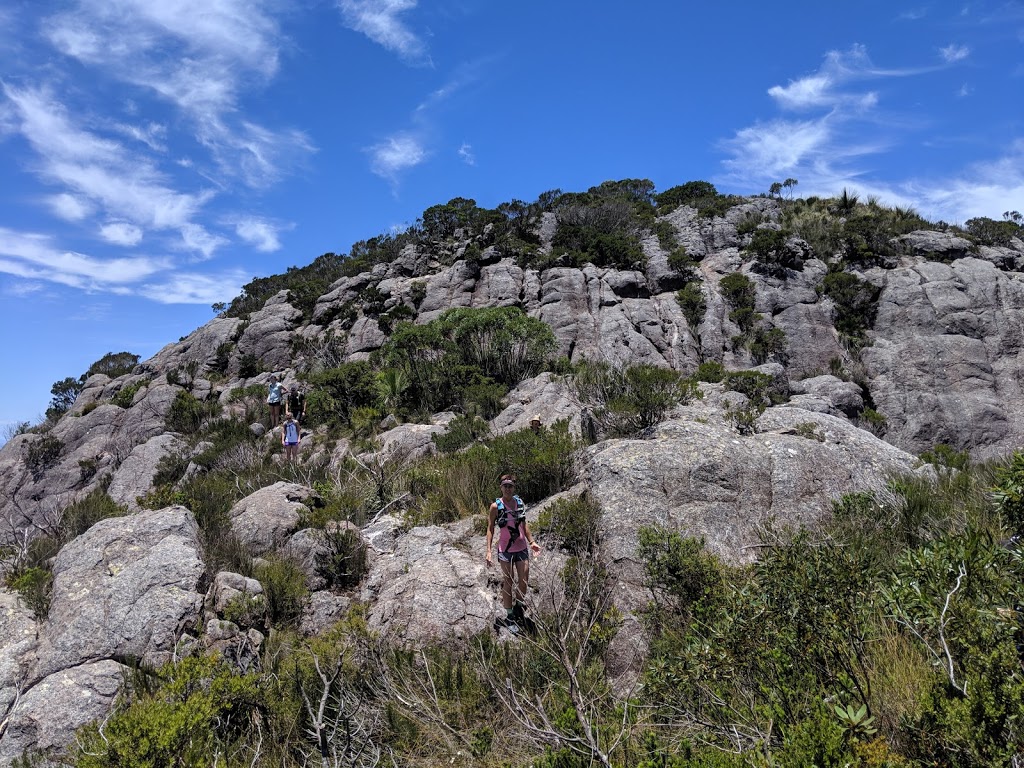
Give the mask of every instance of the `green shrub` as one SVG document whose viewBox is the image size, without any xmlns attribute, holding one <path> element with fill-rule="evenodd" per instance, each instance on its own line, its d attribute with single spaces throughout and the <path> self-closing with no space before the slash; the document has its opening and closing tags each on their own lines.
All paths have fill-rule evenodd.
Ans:
<svg viewBox="0 0 1024 768">
<path fill-rule="evenodd" d="M 138 355 L 127 352 L 108 353 L 92 364 L 83 376 L 83 381 L 96 374 L 103 374 L 113 379 L 131 373 L 138 364 L 140 359 Z"/>
<path fill-rule="evenodd" d="M 65 508 L 61 516 L 60 535 L 62 542 L 66 542 L 82 534 L 97 522 L 104 519 L 123 516 L 128 514 L 128 509 L 117 504 L 105 491 L 97 488 L 84 497 Z"/>
<path fill-rule="evenodd" d="M 308 595 L 304 574 L 298 564 L 289 559 L 270 555 L 264 562 L 253 569 L 253 576 L 262 584 L 266 596 L 270 619 L 273 625 L 279 627 L 294 624 L 300 617 Z"/>
<path fill-rule="evenodd" d="M 327 588 L 349 588 L 358 585 L 368 568 L 367 549 L 358 530 L 343 526 L 334 526 L 321 530 L 320 535 L 320 547 L 315 556 L 315 573 L 325 581 Z"/>
<path fill-rule="evenodd" d="M 668 267 L 689 281 L 695 280 L 697 276 L 695 270 L 696 261 L 689 255 L 684 246 L 679 246 L 671 251 L 667 258 Z"/>
<path fill-rule="evenodd" d="M 582 556 L 595 551 L 598 543 L 598 534 L 601 511 L 600 506 L 591 495 L 586 493 L 573 498 L 565 498 L 557 500 L 543 510 L 538 517 L 537 524 L 538 533 L 575 556 Z"/>
<path fill-rule="evenodd" d="M 792 271 L 798 271 L 802 269 L 803 263 L 800 253 L 788 245 L 790 234 L 787 230 L 758 229 L 754 232 L 749 245 L 744 249 L 755 257 L 757 270 L 778 277 L 784 278 Z"/>
<path fill-rule="evenodd" d="M 244 353 L 239 360 L 239 377 L 243 379 L 253 378 L 263 372 L 264 368 L 261 360 L 253 353 Z"/>
<path fill-rule="evenodd" d="M 443 433 L 436 433 L 431 436 L 433 442 L 441 453 L 451 454 L 489 435 L 490 431 L 488 424 L 482 419 L 474 415 L 461 415 L 454 418 L 448 425 Z"/>
<path fill-rule="evenodd" d="M 725 373 L 725 390 L 738 392 L 746 396 L 750 402 L 762 411 L 770 405 L 777 404 L 782 401 L 773 390 L 773 381 L 771 376 L 757 371 L 737 371 Z"/>
<path fill-rule="evenodd" d="M 659 526 L 643 526 L 639 530 L 638 556 L 643 564 L 648 588 L 652 590 L 656 602 L 668 601 L 666 607 L 677 616 L 688 620 L 707 611 L 713 601 L 719 598 L 725 586 L 721 566 L 715 557 L 706 550 L 703 539 L 683 536 L 680 532 Z"/>
<path fill-rule="evenodd" d="M 49 609 L 53 574 L 48 568 L 40 567 L 30 567 L 13 571 L 5 577 L 5 582 L 8 587 L 17 592 L 27 608 L 32 611 L 36 619 L 41 621 L 45 619 Z"/>
<path fill-rule="evenodd" d="M 163 768 L 208 765 L 247 765 L 251 745 L 262 738 L 256 724 L 267 719 L 268 695 L 256 674 L 238 675 L 228 662 L 210 657 L 187 657 L 169 664 L 158 671 L 155 681 L 126 697 L 126 703 L 101 721 L 85 726 L 79 732 L 70 756 L 76 768 L 120 768 L 124 766 Z"/>
<path fill-rule="evenodd" d="M 94 401 L 86 404 L 82 409 L 80 415 L 83 416 L 87 415 L 99 407 L 100 403 L 98 401 Z"/>
<path fill-rule="evenodd" d="M 873 325 L 877 311 L 878 301 L 881 293 L 880 289 L 850 273 L 830 268 L 823 281 L 822 292 L 832 300 L 836 307 L 835 327 L 846 338 L 856 343 L 864 339 L 866 333 Z"/>
<path fill-rule="evenodd" d="M 368 407 L 377 402 L 377 381 L 371 365 L 364 361 L 354 361 L 309 375 L 309 390 L 306 397 L 307 424 L 322 424 L 339 426 L 350 421 L 352 411 L 357 408 Z"/>
<path fill-rule="evenodd" d="M 696 335 L 698 329 L 705 316 L 706 310 L 706 300 L 700 283 L 695 281 L 688 283 L 676 293 L 676 297 L 691 332 Z"/>
<path fill-rule="evenodd" d="M 784 330 L 777 328 L 766 328 L 761 324 L 752 329 L 750 338 L 747 344 L 747 348 L 755 365 L 761 365 L 774 358 L 784 365 L 787 360 L 788 342 Z"/>
<path fill-rule="evenodd" d="M 142 381 L 123 386 L 111 400 L 112 404 L 124 409 L 129 408 L 132 404 L 136 393 L 142 389 L 145 385 Z"/>
<path fill-rule="evenodd" d="M 982 245 L 995 246 L 1009 246 L 1013 237 L 1021 237 L 1022 231 L 1018 223 L 1009 219 L 999 221 L 986 217 L 978 217 L 969 219 L 964 223 L 968 233 L 975 237 Z"/>
<path fill-rule="evenodd" d="M 608 436 L 635 437 L 661 421 L 667 412 L 678 405 L 688 403 L 699 394 L 695 383 L 673 370 L 648 364 L 618 368 L 605 363 L 590 363 L 580 367 L 573 382 L 580 400 L 591 406 L 594 418 L 602 433 Z"/>
<path fill-rule="evenodd" d="M 203 402 L 198 400 L 189 392 L 181 390 L 176 395 L 168 412 L 165 422 L 165 428 L 169 431 L 189 435 L 199 432 L 207 420 L 219 414 L 221 405 L 215 400 Z"/>
<path fill-rule="evenodd" d="M 25 462 L 34 480 L 38 481 L 46 471 L 56 464 L 64 448 L 63 442 L 55 436 L 47 434 L 29 444 Z"/>
<path fill-rule="evenodd" d="M 694 374 L 694 378 L 698 381 L 712 383 L 719 383 L 723 381 L 727 373 L 725 368 L 722 363 L 715 361 L 709 361 L 700 364 Z"/>
</svg>

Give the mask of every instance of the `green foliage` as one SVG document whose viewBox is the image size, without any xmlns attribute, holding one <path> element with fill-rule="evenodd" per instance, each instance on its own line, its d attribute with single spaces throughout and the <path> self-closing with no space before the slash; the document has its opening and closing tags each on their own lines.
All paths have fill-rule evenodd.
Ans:
<svg viewBox="0 0 1024 768">
<path fill-rule="evenodd" d="M 700 364 L 694 374 L 694 379 L 701 382 L 714 383 L 719 383 L 724 380 L 727 372 L 722 363 L 715 361 L 709 361 Z"/>
<path fill-rule="evenodd" d="M 441 453 L 450 454 L 486 437 L 491 433 L 488 423 L 476 415 L 458 415 L 450 422 L 443 433 L 435 433 L 430 437 Z"/>
<path fill-rule="evenodd" d="M 55 420 L 72 407 L 84 384 L 84 380 L 68 377 L 53 384 L 51 388 L 52 399 L 46 411 L 46 419 Z"/>
<path fill-rule="evenodd" d="M 265 371 L 262 362 L 255 354 L 250 352 L 242 355 L 239 360 L 239 377 L 245 379 L 252 378 Z"/>
<path fill-rule="evenodd" d="M 52 581 L 52 573 L 48 568 L 38 567 L 30 567 L 22 569 L 17 569 L 8 574 L 5 579 L 5 583 L 8 588 L 19 593 L 21 599 L 27 608 L 32 611 L 36 619 L 41 621 L 45 619 L 49 610 Z"/>
<path fill-rule="evenodd" d="M 574 498 L 561 498 L 545 508 L 538 517 L 537 526 L 538 532 L 576 557 L 585 556 L 596 551 L 598 543 L 598 530 L 601 511 L 599 503 L 589 494 L 584 493 Z"/>
<path fill-rule="evenodd" d="M 288 291 L 289 303 L 302 311 L 304 320 L 308 322 L 317 299 L 329 290 L 330 285 L 345 274 L 345 257 L 326 252 L 304 267 L 289 267 L 285 273 L 263 278 L 256 278 L 242 287 L 242 293 L 231 301 L 222 315 L 226 317 L 248 318 L 251 313 L 262 309 L 267 300 L 284 290 Z"/>
<path fill-rule="evenodd" d="M 957 451 L 953 448 L 943 443 L 939 443 L 932 448 L 923 452 L 920 456 L 921 460 L 933 465 L 940 471 L 952 470 L 957 471 L 962 471 L 968 468 L 970 463 L 970 457 L 967 451 Z"/>
<path fill-rule="evenodd" d="M 192 435 L 198 433 L 203 427 L 207 420 L 216 416 L 220 413 L 220 404 L 217 400 L 201 401 L 185 390 L 179 390 L 168 412 L 165 422 L 165 428 L 171 432 L 176 432 L 186 435 Z"/>
<path fill-rule="evenodd" d="M 699 394 L 695 383 L 673 370 L 648 364 L 623 367 L 617 367 L 601 362 L 582 365 L 576 373 L 574 385 L 580 400 L 591 407 L 593 416 L 601 434 L 611 437 L 636 437 L 662 420 L 667 412 L 678 405 L 688 403 Z"/>
<path fill-rule="evenodd" d="M 142 692 L 130 699 L 101 724 L 88 725 L 80 731 L 72 764 L 77 768 L 168 768 L 174 767 L 188 768 L 211 765 L 211 756 L 217 755 L 214 764 L 228 766 L 248 765 L 247 756 L 251 756 L 250 730 L 266 710 L 266 692 L 256 674 L 239 675 L 225 662 L 209 658 L 189 657 L 164 667 L 158 672 L 155 690 Z"/>
<path fill-rule="evenodd" d="M 803 261 L 798 251 L 788 245 L 789 231 L 763 228 L 754 231 L 752 238 L 745 250 L 754 256 L 756 262 L 755 266 L 760 271 L 776 277 L 785 278 L 792 271 L 800 271 L 803 266 Z"/>
<path fill-rule="evenodd" d="M 735 310 L 744 309 L 754 310 L 756 294 L 755 285 L 747 276 L 735 271 L 723 277 L 719 283 L 719 289 L 725 302 Z"/>
<path fill-rule="evenodd" d="M 685 318 L 692 333 L 696 334 L 697 330 L 705 315 L 707 305 L 700 282 L 693 281 L 688 283 L 676 293 L 676 297 Z"/>
<path fill-rule="evenodd" d="M 64 449 L 64 443 L 54 435 L 46 434 L 29 444 L 25 459 L 25 463 L 35 481 L 39 480 L 47 470 L 54 466 Z"/>
<path fill-rule="evenodd" d="M 755 365 L 763 364 L 774 358 L 780 362 L 785 363 L 787 359 L 788 342 L 784 330 L 777 328 L 767 328 L 762 325 L 758 325 L 752 331 L 747 346 Z"/>
<path fill-rule="evenodd" d="M 65 508 L 61 516 L 60 529 L 60 541 L 66 542 L 82 534 L 97 522 L 104 519 L 123 516 L 128 514 L 128 510 L 115 502 L 104 490 L 97 488 L 84 497 Z"/>
<path fill-rule="evenodd" d="M 777 404 L 782 401 L 773 390 L 772 376 L 756 371 L 736 371 L 726 373 L 724 380 L 726 390 L 738 392 L 744 395 L 762 411 L 770 405 Z"/>
<path fill-rule="evenodd" d="M 639 529 L 638 554 L 644 566 L 647 585 L 660 609 L 648 612 L 649 620 L 664 620 L 666 610 L 670 615 L 688 620 L 708 614 L 714 602 L 720 599 L 725 586 L 722 567 L 716 558 L 705 550 L 703 539 L 686 537 L 677 531 L 657 526 L 644 526 Z"/>
<path fill-rule="evenodd" d="M 348 588 L 356 586 L 368 570 L 367 548 L 358 530 L 345 526 L 334 525 L 320 531 L 320 546 L 315 556 L 315 572 L 325 583 L 327 588 Z"/>
<path fill-rule="evenodd" d="M 92 364 L 83 376 L 83 381 L 96 374 L 103 374 L 113 379 L 131 373 L 138 364 L 140 359 L 138 355 L 127 352 L 108 353 Z"/>
<path fill-rule="evenodd" d="M 723 215 L 731 206 L 740 200 L 732 196 L 720 195 L 711 183 L 704 181 L 691 181 L 684 184 L 670 188 L 656 195 L 655 199 L 659 212 L 668 212 L 686 204 L 695 208 L 701 217 L 706 218 Z"/>
<path fill-rule="evenodd" d="M 680 246 L 671 250 L 667 257 L 667 261 L 669 268 L 673 270 L 688 280 L 692 281 L 696 278 L 695 269 L 696 261 L 691 257 L 683 246 Z"/>
<path fill-rule="evenodd" d="M 117 392 L 111 400 L 112 404 L 124 409 L 130 408 L 135 396 L 139 391 L 145 387 L 145 382 L 137 382 L 124 386 Z"/>
<path fill-rule="evenodd" d="M 993 494 L 999 513 L 1007 527 L 1018 533 L 1024 532 L 1024 452 L 1016 451 L 1011 456 L 1008 463 L 997 471 L 997 481 L 993 489 Z"/>
<path fill-rule="evenodd" d="M 409 384 L 402 394 L 402 409 L 407 411 L 415 408 L 433 412 L 465 402 L 474 402 L 486 412 L 492 411 L 496 404 L 495 390 L 487 387 L 495 383 L 510 387 L 539 372 L 556 346 L 554 334 L 546 324 L 527 315 L 515 307 L 448 310 L 435 320 L 422 325 L 400 323 L 375 358 L 382 364 L 402 370 Z"/>
<path fill-rule="evenodd" d="M 364 361 L 356 361 L 341 364 L 337 367 L 311 374 L 308 379 L 308 390 L 306 396 L 306 409 L 307 423 L 312 424 L 342 425 L 348 422 L 354 409 L 369 406 L 377 402 L 378 392 L 377 380 L 371 365 Z"/>
<path fill-rule="evenodd" d="M 830 268 L 823 281 L 822 290 L 835 304 L 836 312 L 834 321 L 837 330 L 851 343 L 856 346 L 862 346 L 868 329 L 873 326 L 881 290 L 875 286 L 851 273 Z"/>
<path fill-rule="evenodd" d="M 980 244 L 991 246 L 1009 246 L 1013 237 L 1021 237 L 1022 231 L 1019 221 L 1015 221 L 1006 213 L 1007 218 L 1001 221 L 994 220 L 987 217 L 977 217 L 969 219 L 965 222 L 966 231 L 977 239 Z"/>
<path fill-rule="evenodd" d="M 442 523 L 479 514 L 486 510 L 497 494 L 499 477 L 506 472 L 517 475 L 517 491 L 528 503 L 545 498 L 570 486 L 575 478 L 575 453 L 580 446 L 570 433 L 567 420 L 560 420 L 538 432 L 527 428 L 476 444 L 457 454 L 433 458 L 411 473 L 409 486 L 413 501 L 409 510 L 410 521 L 418 523 Z"/>
<path fill-rule="evenodd" d="M 253 569 L 253 575 L 263 586 L 272 625 L 279 627 L 289 626 L 297 622 L 300 617 L 309 593 L 306 586 L 305 575 L 297 563 L 290 559 L 273 555 L 266 558 Z M 318 572 L 321 566 L 317 563 Z"/>
</svg>

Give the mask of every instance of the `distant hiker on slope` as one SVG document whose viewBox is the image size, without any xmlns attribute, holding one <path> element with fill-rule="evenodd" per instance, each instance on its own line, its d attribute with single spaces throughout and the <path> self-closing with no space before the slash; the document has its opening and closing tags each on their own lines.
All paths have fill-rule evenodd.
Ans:
<svg viewBox="0 0 1024 768">
<path fill-rule="evenodd" d="M 512 632 L 519 632 L 519 623 L 524 621 L 524 601 L 528 585 L 530 550 L 538 554 L 541 546 L 534 540 L 526 520 L 526 505 L 515 492 L 516 479 L 514 475 L 506 474 L 501 477 L 501 496 L 490 505 L 486 540 L 487 546 L 486 563 L 493 567 L 492 552 L 495 526 L 499 529 L 498 544 L 498 557 L 503 574 L 502 603 L 506 611 L 505 626 Z"/>
<path fill-rule="evenodd" d="M 293 383 L 287 396 L 287 411 L 293 416 L 295 420 L 301 424 L 305 419 L 305 397 L 303 392 Z"/>
<path fill-rule="evenodd" d="M 276 376 L 271 376 L 269 383 L 269 391 L 267 401 L 270 411 L 270 423 L 271 429 L 276 428 L 280 422 L 283 402 L 285 394 L 285 390 L 282 384 L 279 383 Z"/>
<path fill-rule="evenodd" d="M 282 427 L 282 444 L 285 448 L 285 457 L 286 461 L 294 463 L 298 457 L 298 448 L 300 437 L 299 423 L 295 421 L 291 413 L 286 413 Z"/>
</svg>

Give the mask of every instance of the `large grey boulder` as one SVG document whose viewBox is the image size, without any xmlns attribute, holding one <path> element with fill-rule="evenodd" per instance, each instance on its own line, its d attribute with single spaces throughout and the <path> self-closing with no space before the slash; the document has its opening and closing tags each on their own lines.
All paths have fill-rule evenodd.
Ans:
<svg viewBox="0 0 1024 768">
<path fill-rule="evenodd" d="M 430 526 L 414 528 L 398 540 L 393 553 L 378 557 L 364 583 L 363 596 L 370 604 L 367 620 L 370 628 L 396 640 L 416 644 L 453 639 L 466 639 L 491 626 L 494 616 L 494 593 L 488 589 L 483 547 L 474 552 L 465 542 L 469 538 L 472 521 L 462 521 L 447 527 Z"/>
<path fill-rule="evenodd" d="M 0 765 L 9 766 L 28 749 L 62 749 L 73 742 L 76 729 L 101 718 L 109 712 L 119 691 L 128 668 L 110 658 L 83 664 L 53 673 L 23 692 L 17 706 L 10 713 L 8 727 L 0 738 Z"/>
<path fill-rule="evenodd" d="M 743 437 L 720 415 L 712 417 L 705 403 L 693 409 L 683 408 L 679 418 L 659 424 L 650 440 L 610 440 L 586 450 L 584 471 L 602 508 L 601 529 L 604 553 L 621 570 L 622 579 L 640 584 L 637 562 L 638 529 L 643 526 L 662 525 L 680 530 L 686 535 L 702 537 L 710 551 L 731 563 L 751 562 L 755 557 L 759 529 L 771 519 L 790 525 L 812 524 L 830 513 L 830 502 L 848 492 L 882 490 L 893 472 L 910 472 L 918 460 L 837 417 L 787 407 L 769 408 L 758 421 L 760 432 Z M 823 441 L 801 435 L 817 433 Z"/>
<path fill-rule="evenodd" d="M 23 605 L 17 595 L 0 588 L 0 723 L 12 708 L 29 681 L 30 670 L 34 663 L 37 644 L 37 623 L 31 611 Z"/>
<path fill-rule="evenodd" d="M 198 527 L 192 513 L 184 507 L 176 506 L 101 521 L 63 547 L 54 562 L 52 600 L 42 634 L 34 675 L 36 679 L 91 661 L 107 658 L 135 657 L 156 667 L 170 659 L 176 643 L 184 632 L 194 627 L 200 617 L 203 597 L 197 590 L 204 570 Z"/>
<path fill-rule="evenodd" d="M 180 453 L 185 450 L 186 444 L 177 436 L 171 433 L 165 433 L 154 437 L 136 447 L 114 472 L 107 493 L 114 501 L 134 512 L 141 511 L 137 498 L 146 494 L 152 487 L 159 463 L 164 457 Z"/>
<path fill-rule="evenodd" d="M 1017 274 L 1004 273 L 988 262 L 965 257 L 948 264 L 925 262 L 893 270 L 874 269 L 866 276 L 882 286 L 872 344 L 861 352 L 876 409 L 887 419 L 886 440 L 917 454 L 941 442 L 960 450 L 969 450 L 978 458 L 1000 456 L 1024 444 L 1024 396 L 1018 371 L 1024 336 L 1024 283 Z"/>
<path fill-rule="evenodd" d="M 285 544 L 290 536 L 298 530 L 301 515 L 314 507 L 323 505 L 323 501 L 316 492 L 305 486 L 280 481 L 261 489 L 239 501 L 229 511 L 232 529 L 238 540 L 254 554 L 259 555 L 273 552 Z"/>
<path fill-rule="evenodd" d="M 291 364 L 291 333 L 302 317 L 302 312 L 288 303 L 288 291 L 282 291 L 267 300 L 264 307 L 250 316 L 250 322 L 237 342 L 237 351 L 239 355 L 251 354 L 273 369 L 283 369 Z"/>
<path fill-rule="evenodd" d="M 948 262 L 971 255 L 975 248 L 971 241 L 949 232 L 943 232 L 928 230 L 919 230 L 894 238 L 890 242 L 899 252 L 917 257 L 924 260 Z"/>
<path fill-rule="evenodd" d="M 491 428 L 497 435 L 528 428 L 533 417 L 540 418 L 542 425 L 550 427 L 557 420 L 568 420 L 571 433 L 581 435 L 582 407 L 569 384 L 564 378 L 545 372 L 523 381 L 506 396 L 508 406 L 491 421 Z"/>
</svg>

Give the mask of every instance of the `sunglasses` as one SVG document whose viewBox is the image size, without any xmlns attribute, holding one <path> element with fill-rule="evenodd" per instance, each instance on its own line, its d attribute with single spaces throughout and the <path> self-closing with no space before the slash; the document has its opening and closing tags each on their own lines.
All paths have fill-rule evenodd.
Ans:
<svg viewBox="0 0 1024 768">
<path fill-rule="evenodd" d="M 509 482 L 507 481 L 502 483 L 501 484 L 502 487 L 515 487 L 516 484 L 513 482 Z"/>
</svg>

